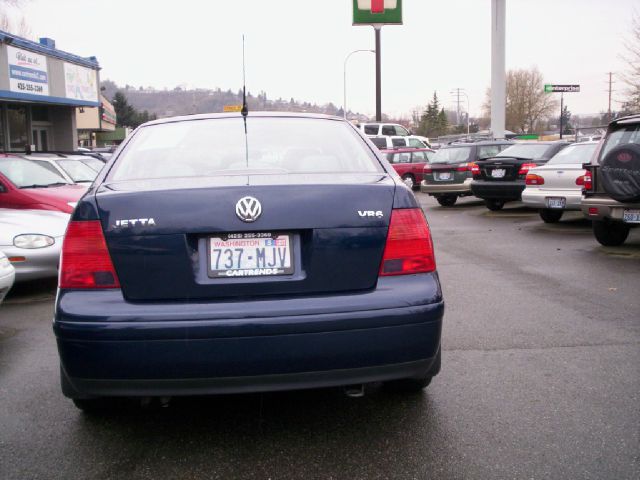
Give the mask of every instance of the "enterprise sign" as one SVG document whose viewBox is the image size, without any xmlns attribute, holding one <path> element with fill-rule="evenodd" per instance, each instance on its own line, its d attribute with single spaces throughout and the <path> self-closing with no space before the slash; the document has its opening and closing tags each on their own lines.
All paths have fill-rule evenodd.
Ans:
<svg viewBox="0 0 640 480">
<path fill-rule="evenodd" d="M 38 95 L 49 95 L 49 84 L 47 68 L 47 58 L 43 55 L 38 54 L 25 50 L 16 48 L 11 46 L 7 46 L 10 91 Z"/>
<path fill-rule="evenodd" d="M 575 93 L 580 92 L 580 85 L 568 85 L 548 84 L 544 84 L 544 93 Z"/>
</svg>

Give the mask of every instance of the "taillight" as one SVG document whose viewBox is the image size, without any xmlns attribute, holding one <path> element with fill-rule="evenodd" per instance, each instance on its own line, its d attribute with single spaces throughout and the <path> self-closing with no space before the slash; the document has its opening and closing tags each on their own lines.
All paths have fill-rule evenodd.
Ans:
<svg viewBox="0 0 640 480">
<path fill-rule="evenodd" d="M 528 173 L 525 180 L 526 185 L 544 185 L 545 182 L 543 177 L 539 175 Z"/>
<path fill-rule="evenodd" d="M 476 163 L 472 163 L 468 164 L 468 167 L 472 174 L 472 175 L 474 178 L 482 176 L 481 175 L 480 166 Z"/>
<path fill-rule="evenodd" d="M 465 163 L 464 164 L 460 164 L 456 169 L 456 171 L 460 172 L 464 172 L 469 171 L 469 165 L 471 164 Z"/>
<path fill-rule="evenodd" d="M 593 188 L 592 175 L 591 171 L 586 171 L 584 175 L 580 178 L 582 178 L 582 182 L 583 188 L 586 191 L 591 191 Z"/>
<path fill-rule="evenodd" d="M 100 221 L 71 221 L 68 225 L 63 244 L 60 270 L 59 287 L 64 289 L 121 288 L 108 250 Z"/>
<path fill-rule="evenodd" d="M 423 171 L 424 174 L 431 174 L 432 172 L 432 166 L 427 164 L 427 165 L 424 166 Z"/>
<path fill-rule="evenodd" d="M 392 210 L 389 228 L 379 276 L 385 276 L 401 275 L 433 272 L 436 268 L 435 259 L 430 231 L 422 210 L 418 208 L 410 209 L 396 209 Z"/>
<path fill-rule="evenodd" d="M 575 183 L 578 186 L 584 186 L 584 175 L 583 175 L 576 178 Z"/>
<path fill-rule="evenodd" d="M 538 165 L 534 163 L 524 163 L 526 164 L 522 164 L 518 173 L 520 175 L 526 175 L 530 169 L 537 167 Z"/>
</svg>

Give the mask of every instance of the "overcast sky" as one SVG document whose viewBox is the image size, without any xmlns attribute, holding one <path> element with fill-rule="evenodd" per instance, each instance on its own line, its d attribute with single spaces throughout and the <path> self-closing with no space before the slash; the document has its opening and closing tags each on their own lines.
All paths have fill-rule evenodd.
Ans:
<svg viewBox="0 0 640 480">
<path fill-rule="evenodd" d="M 84 56 L 96 55 L 102 68 L 101 77 L 123 84 L 173 88 L 177 85 L 238 90 L 241 84 L 241 33 L 246 34 L 247 86 L 251 92 L 265 91 L 269 98 L 282 98 L 343 105 L 343 61 L 350 50 L 374 48 L 374 35 L 372 27 L 352 27 L 351 0 L 108 0 L 32 0 L 22 8 L 34 35 L 55 38 L 58 48 Z M 383 113 L 408 116 L 412 109 L 427 102 L 435 89 L 448 108 L 453 108 L 451 89 L 459 87 L 467 90 L 472 115 L 479 114 L 490 79 L 490 0 L 404 0 L 404 26 L 385 26 L 382 31 Z M 640 0 L 507 0 L 507 69 L 537 66 L 548 83 L 580 83 L 583 91 L 564 96 L 572 113 L 596 113 L 607 108 L 607 71 L 622 72 L 623 41 L 630 30 L 632 11 L 640 11 Z M 359 52 L 348 61 L 348 108 L 368 114 L 375 113 L 375 55 Z M 621 98 L 622 84 L 617 82 L 615 98 Z"/>
</svg>

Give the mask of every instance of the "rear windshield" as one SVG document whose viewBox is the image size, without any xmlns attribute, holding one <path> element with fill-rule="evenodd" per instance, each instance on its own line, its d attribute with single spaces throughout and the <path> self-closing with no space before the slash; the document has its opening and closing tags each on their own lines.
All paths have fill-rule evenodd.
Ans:
<svg viewBox="0 0 640 480">
<path fill-rule="evenodd" d="M 468 146 L 463 146 L 459 147 L 448 147 L 439 149 L 436 153 L 430 163 L 442 163 L 446 164 L 461 163 L 469 161 L 472 151 L 472 147 Z"/>
<path fill-rule="evenodd" d="M 46 162 L 30 160 L 21 158 L 9 158 L 0 160 L 0 172 L 10 180 L 17 188 L 40 187 L 44 187 L 57 184 L 68 184 L 69 182 L 51 165 Z"/>
<path fill-rule="evenodd" d="M 512 157 L 535 160 L 545 158 L 545 153 L 553 146 L 549 144 L 526 144 L 521 144 L 513 145 L 505 149 L 496 156 L 501 157 Z"/>
<path fill-rule="evenodd" d="M 593 143 L 591 144 L 585 144 L 571 145 L 558 152 L 547 164 L 579 164 L 590 163 L 592 157 L 597 147 L 597 144 Z"/>
<path fill-rule="evenodd" d="M 383 171 L 380 164 L 363 140 L 348 123 L 334 120 L 300 118 L 248 117 L 247 122 L 247 134 L 245 138 L 243 118 L 233 118 L 190 120 L 146 126 L 137 132 L 120 155 L 110 176 L 110 180 L 127 180 L 153 178 L 194 177 L 253 173 L 325 173 L 342 172 L 373 173 Z"/>
<path fill-rule="evenodd" d="M 640 123 L 636 123 L 634 124 L 626 125 L 609 132 L 606 139 L 600 154 L 600 158 L 604 158 L 609 151 L 617 146 L 631 143 L 636 144 L 640 144 Z"/>
</svg>

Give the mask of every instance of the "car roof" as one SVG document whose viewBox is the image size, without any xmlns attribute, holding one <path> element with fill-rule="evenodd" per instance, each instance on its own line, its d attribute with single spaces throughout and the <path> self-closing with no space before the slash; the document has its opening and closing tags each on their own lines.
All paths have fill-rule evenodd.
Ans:
<svg viewBox="0 0 640 480">
<path fill-rule="evenodd" d="M 407 153 L 419 151 L 424 151 L 435 152 L 434 150 L 429 148 L 415 147 L 416 148 L 408 147 L 398 147 L 400 148 L 386 149 L 380 149 L 380 152 L 385 153 Z"/>
<path fill-rule="evenodd" d="M 640 123 L 640 114 L 634 114 L 616 119 L 610 123 L 610 125 L 617 124 L 621 124 Z"/>
<path fill-rule="evenodd" d="M 264 111 L 248 112 L 248 118 L 297 118 L 322 119 L 350 123 L 341 117 L 329 115 L 312 113 L 282 112 Z M 242 118 L 241 114 L 235 113 L 212 113 L 188 115 L 170 117 L 154 120 L 140 125 L 145 126 L 185 121 L 213 119 Z"/>
</svg>

